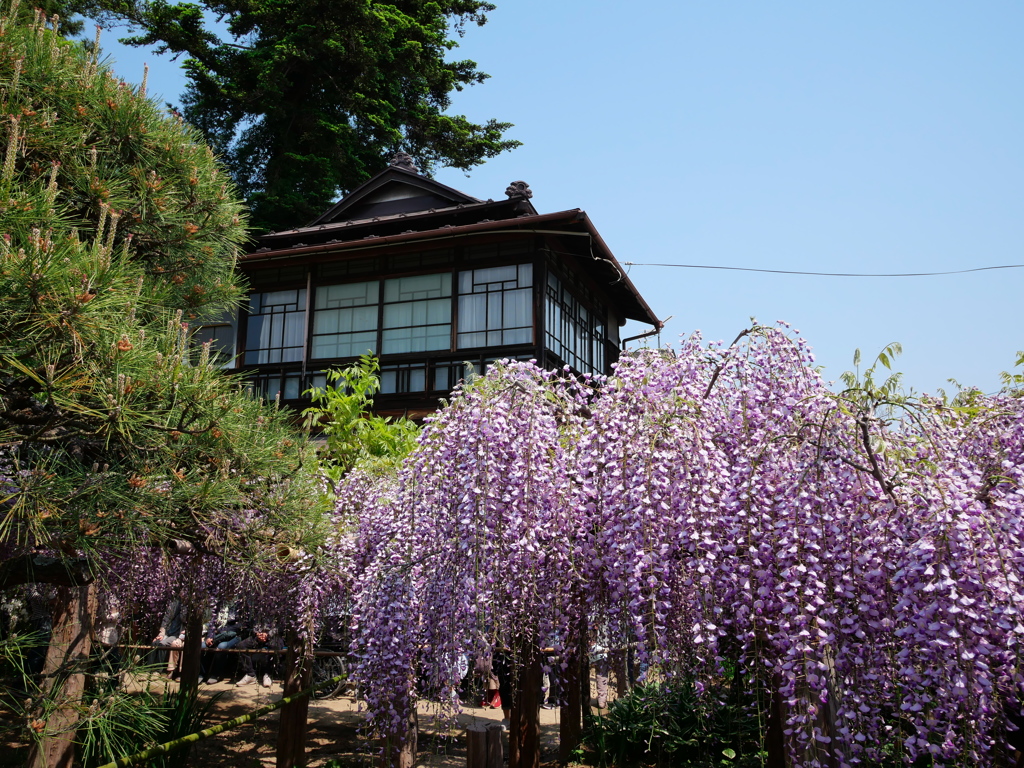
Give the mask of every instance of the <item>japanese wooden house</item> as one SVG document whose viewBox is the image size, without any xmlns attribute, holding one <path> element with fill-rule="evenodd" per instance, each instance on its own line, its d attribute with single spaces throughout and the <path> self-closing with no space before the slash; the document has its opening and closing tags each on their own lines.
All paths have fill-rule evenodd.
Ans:
<svg viewBox="0 0 1024 768">
<path fill-rule="evenodd" d="M 382 389 L 375 402 L 378 411 L 420 417 L 432 411 L 464 375 L 467 363 L 481 373 L 496 359 L 536 360 L 546 368 L 567 366 L 579 373 L 608 373 L 620 350 L 620 328 L 628 318 L 659 328 L 657 318 L 636 290 L 584 211 L 576 209 L 540 215 L 531 202 L 532 192 L 523 181 L 512 182 L 502 200 L 480 200 L 420 175 L 408 156 L 399 153 L 388 168 L 366 182 L 305 227 L 266 234 L 239 262 L 250 284 L 249 303 L 239 316 L 197 330 L 198 341 L 212 340 L 231 368 L 244 372 L 259 393 L 295 406 L 303 406 L 302 393 L 312 385 L 324 386 L 326 368 L 351 364 L 365 352 L 379 357 Z"/>
</svg>

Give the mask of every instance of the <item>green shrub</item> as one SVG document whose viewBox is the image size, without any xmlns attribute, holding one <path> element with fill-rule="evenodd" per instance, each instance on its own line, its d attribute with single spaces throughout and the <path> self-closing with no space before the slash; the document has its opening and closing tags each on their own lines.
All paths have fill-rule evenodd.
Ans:
<svg viewBox="0 0 1024 768">
<path fill-rule="evenodd" d="M 84 768 L 106 764 L 118 758 L 133 754 L 155 745 L 169 742 L 202 729 L 221 693 L 199 700 L 195 692 L 167 691 L 156 693 L 148 689 L 135 693 L 115 689 L 100 699 L 96 698 L 80 722 L 78 733 L 81 762 Z M 146 764 L 155 768 L 186 765 L 190 747 L 182 747 L 169 754 L 153 758 Z"/>
<path fill-rule="evenodd" d="M 672 681 L 637 686 L 625 697 L 612 702 L 606 716 L 588 720 L 584 739 L 586 747 L 594 753 L 594 762 L 600 766 L 670 766 L 677 768 L 715 766 L 753 767 L 762 765 L 762 735 L 753 698 L 738 701 L 730 695 L 728 702 L 724 690 L 698 690 L 693 681 Z"/>
<path fill-rule="evenodd" d="M 132 754 L 158 742 L 159 736 L 166 730 L 168 723 L 168 707 L 164 701 L 166 697 L 155 695 L 147 691 L 132 694 L 116 689 L 92 699 L 80 722 L 78 731 L 80 758 L 83 766 L 87 768 L 108 763 L 118 758 Z"/>
</svg>

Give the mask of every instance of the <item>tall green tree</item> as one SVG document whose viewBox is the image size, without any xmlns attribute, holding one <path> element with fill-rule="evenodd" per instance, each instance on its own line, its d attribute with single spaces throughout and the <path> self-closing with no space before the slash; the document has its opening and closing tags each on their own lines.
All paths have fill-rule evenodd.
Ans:
<svg viewBox="0 0 1024 768">
<path fill-rule="evenodd" d="M 412 155 L 425 174 L 442 165 L 466 170 L 520 143 L 502 137 L 511 124 L 492 120 L 476 124 L 464 116 L 447 114 L 452 93 L 489 77 L 470 60 L 445 60 L 468 24 L 482 25 L 494 5 L 480 0 L 392 0 L 213 0 L 203 3 L 175 3 L 164 0 L 96 0 L 98 17 L 113 23 L 127 23 L 141 33 L 125 42 L 184 56 L 189 83 L 182 98 L 185 117 L 196 126 L 227 163 L 238 186 L 250 203 L 253 225 L 260 230 L 300 226 L 321 213 L 342 192 L 348 191 L 385 167 L 388 157 L 399 149 Z"/>
<path fill-rule="evenodd" d="M 23 25 L 15 8 L 0 14 L 0 585 L 47 581 L 60 587 L 43 687 L 35 704 L 39 739 L 30 763 L 36 766 L 70 765 L 94 600 L 90 583 L 141 548 L 185 549 L 234 562 L 271 561 L 278 543 L 313 549 L 321 525 L 313 474 L 314 452 L 285 415 L 252 399 L 191 341 L 191 324 L 231 308 L 239 293 L 233 267 L 239 244 L 246 236 L 239 198 L 199 134 L 118 79 L 80 44 L 66 40 L 42 22 Z"/>
</svg>

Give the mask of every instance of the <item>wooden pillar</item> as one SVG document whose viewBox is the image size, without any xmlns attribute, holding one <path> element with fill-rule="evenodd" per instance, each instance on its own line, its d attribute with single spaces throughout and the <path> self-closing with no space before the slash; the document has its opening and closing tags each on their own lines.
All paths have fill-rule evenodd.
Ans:
<svg viewBox="0 0 1024 768">
<path fill-rule="evenodd" d="M 566 649 L 566 661 L 567 665 L 562 682 L 563 699 L 560 706 L 559 745 L 559 758 L 562 763 L 569 763 L 582 741 L 582 686 L 580 662 L 580 651 L 578 642 L 575 647 Z"/>
<path fill-rule="evenodd" d="M 194 692 L 198 690 L 201 662 L 202 647 L 204 632 L 204 622 L 202 612 L 198 606 L 192 606 L 185 624 L 184 644 L 181 650 L 182 655 L 180 675 L 179 679 L 180 689 L 183 693 L 189 691 Z"/>
<path fill-rule="evenodd" d="M 522 665 L 514 697 L 510 721 L 509 740 L 509 768 L 540 768 L 540 710 L 543 697 L 542 684 L 543 673 L 539 649 L 534 645 L 522 657 Z"/>
<path fill-rule="evenodd" d="M 503 734 L 503 730 L 500 724 L 496 723 L 490 723 L 486 729 L 486 757 L 485 764 L 486 768 L 503 768 L 504 764 L 504 757 L 502 740 Z"/>
<path fill-rule="evenodd" d="M 467 768 L 487 768 L 486 764 L 487 752 L 487 730 L 483 724 L 473 724 L 468 727 L 466 731 L 467 757 Z"/>
<path fill-rule="evenodd" d="M 491 723 L 487 725 L 477 723 L 468 727 L 466 732 L 467 746 L 467 768 L 503 768 L 504 762 L 502 739 L 503 728 L 497 723 Z"/>
<path fill-rule="evenodd" d="M 75 741 L 78 710 L 85 688 L 85 675 L 91 648 L 92 626 L 96 608 L 95 588 L 91 586 L 62 586 L 57 588 L 57 599 L 54 607 L 52 635 L 44 666 L 42 689 L 43 696 L 55 705 L 46 721 L 41 739 L 33 744 L 30 750 L 28 764 L 34 768 L 71 768 L 75 755 Z"/>
<path fill-rule="evenodd" d="M 300 768 L 306 764 L 305 746 L 308 727 L 309 695 L 283 706 L 281 712 L 276 757 L 276 768 Z M 295 632 L 291 632 L 287 638 L 288 650 L 285 657 L 285 672 L 283 688 L 283 697 L 291 696 L 309 687 L 312 681 L 312 669 L 313 659 L 311 646 Z"/>
</svg>

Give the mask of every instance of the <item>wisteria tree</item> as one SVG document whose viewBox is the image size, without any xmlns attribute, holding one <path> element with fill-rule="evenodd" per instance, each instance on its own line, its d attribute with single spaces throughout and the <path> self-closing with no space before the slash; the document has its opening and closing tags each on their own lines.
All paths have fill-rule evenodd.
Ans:
<svg viewBox="0 0 1024 768">
<path fill-rule="evenodd" d="M 382 482 L 358 472 L 349 477 L 339 497 L 359 524 L 353 562 L 356 646 L 360 663 L 355 673 L 370 708 L 373 731 L 384 739 L 389 763 L 399 765 L 420 696 L 451 703 L 459 681 L 453 676 L 461 653 L 483 652 L 496 645 L 507 646 L 522 669 L 530 669 L 539 683 L 541 642 L 564 644 L 580 594 L 574 589 L 580 569 L 572 543 L 579 534 L 571 494 L 572 432 L 582 429 L 589 388 L 528 366 L 509 366 L 501 376 L 479 380 L 462 390 L 428 425 L 419 446 L 398 478 L 385 477 Z M 536 718 L 522 720 L 523 732 L 536 747 Z M 518 708 L 514 708 L 513 727 L 519 725 Z"/>
<path fill-rule="evenodd" d="M 757 326 L 726 347 L 689 338 L 678 351 L 647 351 L 622 359 L 613 378 L 597 386 L 512 363 L 463 390 L 431 423 L 398 484 L 376 485 L 356 475 L 350 481 L 362 500 L 360 536 L 354 554 L 358 641 L 372 721 L 382 734 L 399 735 L 418 696 L 449 702 L 457 654 L 504 642 L 511 647 L 525 676 L 538 641 L 569 647 L 582 626 L 602 627 L 614 645 L 630 642 L 664 675 L 708 682 L 732 670 L 733 679 L 758 694 L 772 758 L 800 765 L 869 765 L 885 757 L 947 765 L 995 764 L 1007 754 L 1007 737 L 1021 707 L 1022 565 L 1024 414 L 1019 396 L 965 392 L 953 401 L 900 394 L 897 378 L 875 381 L 875 368 L 847 379 L 838 394 L 820 379 L 806 345 L 785 330 Z M 513 764 L 532 765 L 532 751 L 513 751 Z M 887 367 L 893 348 L 879 359 Z"/>
<path fill-rule="evenodd" d="M 283 630 L 288 647 L 285 667 L 284 696 L 294 696 L 311 686 L 317 625 L 323 623 L 327 614 L 345 604 L 352 587 L 349 569 L 353 525 L 344 503 L 332 515 L 328 509 L 321 509 L 316 528 L 321 531 L 314 547 L 281 549 L 283 565 L 275 572 L 248 573 L 246 578 L 254 588 L 278 596 L 264 603 L 264 610 L 274 614 L 274 624 Z M 336 499 L 339 480 L 358 467 L 363 474 L 378 478 L 393 477 L 402 460 L 415 448 L 419 428 L 406 418 L 385 418 L 372 413 L 372 397 L 379 390 L 378 362 L 366 355 L 356 365 L 327 371 L 327 386 L 308 390 L 312 405 L 303 412 L 307 428 L 324 437 L 318 456 L 320 500 Z M 283 768 L 304 764 L 309 698 L 302 695 L 282 709 L 277 746 L 277 767 Z"/>
</svg>

